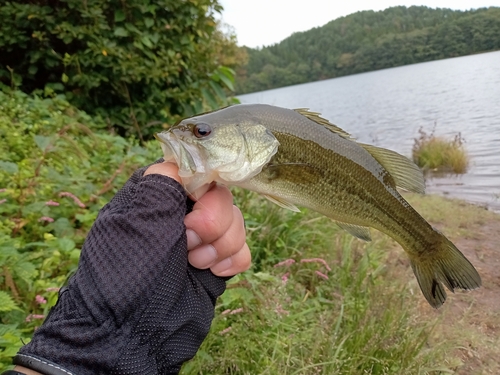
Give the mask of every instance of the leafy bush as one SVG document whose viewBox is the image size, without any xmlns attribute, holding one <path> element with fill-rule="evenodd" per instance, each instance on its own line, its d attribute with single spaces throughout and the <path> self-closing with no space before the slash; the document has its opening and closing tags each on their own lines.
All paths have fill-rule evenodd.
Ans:
<svg viewBox="0 0 500 375">
<path fill-rule="evenodd" d="M 229 104 L 224 89 L 233 89 L 234 72 L 220 65 L 216 55 L 219 45 L 225 43 L 224 35 L 216 32 L 217 25 L 213 15 L 222 9 L 216 0 L 133 0 L 129 1 L 107 0 L 57 0 L 48 2 L 44 0 L 2 2 L 0 10 L 0 82 L 8 86 L 17 86 L 24 92 L 36 92 L 48 95 L 63 93 L 73 105 L 91 114 L 100 114 L 112 125 L 118 125 L 121 134 L 151 135 L 165 121 L 173 124 L 180 117 Z"/>
<path fill-rule="evenodd" d="M 43 318 L 57 299 L 57 289 L 62 286 L 70 273 L 76 269 L 81 246 L 99 210 L 125 181 L 135 168 L 152 161 L 162 154 L 153 152 L 121 137 L 108 134 L 99 129 L 107 127 L 103 120 L 93 119 L 83 112 L 77 110 L 62 98 L 47 99 L 31 98 L 18 91 L 7 94 L 0 92 L 0 218 L 0 372 L 3 366 L 10 364 L 10 359 L 21 345 L 21 339 L 28 341 L 35 327 L 41 324 Z"/>
<path fill-rule="evenodd" d="M 443 137 L 438 137 L 434 135 L 434 129 L 429 135 L 421 128 L 419 131 L 419 137 L 415 139 L 412 154 L 413 161 L 420 167 L 425 169 L 438 170 L 446 172 L 451 172 L 459 174 L 467 171 L 469 162 L 469 158 L 464 146 L 464 140 L 459 132 L 451 141 Z"/>
</svg>

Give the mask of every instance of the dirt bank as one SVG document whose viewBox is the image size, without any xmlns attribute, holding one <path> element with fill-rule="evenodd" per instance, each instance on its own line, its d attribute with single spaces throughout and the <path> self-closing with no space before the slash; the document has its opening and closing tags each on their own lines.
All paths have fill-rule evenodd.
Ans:
<svg viewBox="0 0 500 375">
<path fill-rule="evenodd" d="M 450 295 L 445 305 L 440 310 L 434 310 L 423 300 L 419 308 L 424 316 L 436 316 L 440 318 L 432 336 L 438 341 L 446 339 L 451 346 L 446 367 L 454 369 L 456 374 L 464 375 L 487 374 L 500 374 L 500 215 L 476 206 L 457 200 L 451 200 L 433 196 L 418 197 L 413 195 L 407 197 L 411 204 L 432 224 L 448 236 L 476 267 L 482 278 L 483 285 L 480 289 L 466 293 L 460 292 Z"/>
</svg>

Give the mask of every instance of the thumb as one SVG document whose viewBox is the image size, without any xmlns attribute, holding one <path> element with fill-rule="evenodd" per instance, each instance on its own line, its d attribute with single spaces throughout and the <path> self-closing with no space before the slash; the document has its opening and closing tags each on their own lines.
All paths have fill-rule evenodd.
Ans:
<svg viewBox="0 0 500 375">
<path fill-rule="evenodd" d="M 171 162 L 161 162 L 163 163 L 154 164 L 149 167 L 145 172 L 143 176 L 151 174 L 158 174 L 166 176 L 171 178 L 177 181 L 182 185 L 182 180 L 178 173 L 179 169 L 177 165 Z M 197 189 L 193 192 L 189 192 L 189 198 L 194 201 L 198 201 L 206 192 L 210 190 L 215 183 L 212 183 L 203 185 Z"/>
</svg>

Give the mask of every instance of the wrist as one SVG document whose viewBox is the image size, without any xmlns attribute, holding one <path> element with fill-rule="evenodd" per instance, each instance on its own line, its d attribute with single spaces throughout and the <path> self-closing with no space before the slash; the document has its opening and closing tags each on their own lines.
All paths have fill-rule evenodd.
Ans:
<svg viewBox="0 0 500 375">
<path fill-rule="evenodd" d="M 15 366 L 13 370 L 10 370 L 2 373 L 2 375 L 45 375 L 41 373 L 22 366 Z"/>
</svg>

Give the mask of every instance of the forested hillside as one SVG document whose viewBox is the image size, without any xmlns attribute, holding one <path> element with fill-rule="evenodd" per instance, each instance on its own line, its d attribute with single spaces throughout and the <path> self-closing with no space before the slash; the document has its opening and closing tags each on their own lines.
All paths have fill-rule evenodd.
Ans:
<svg viewBox="0 0 500 375">
<path fill-rule="evenodd" d="M 467 11 L 456 11 L 449 9 L 433 9 L 422 6 L 403 7 L 399 6 L 377 12 L 371 11 L 362 11 L 334 20 L 323 26 L 303 32 L 295 33 L 278 44 L 260 49 L 247 48 L 249 59 L 245 69 L 238 72 L 238 93 L 246 93 L 380 69 L 500 49 L 500 8 L 493 7 Z"/>
</svg>

